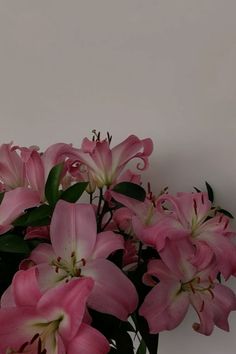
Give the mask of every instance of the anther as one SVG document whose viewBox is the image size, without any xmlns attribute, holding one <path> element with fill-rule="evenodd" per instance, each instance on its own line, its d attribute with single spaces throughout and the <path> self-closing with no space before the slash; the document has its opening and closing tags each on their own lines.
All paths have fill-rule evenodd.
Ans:
<svg viewBox="0 0 236 354">
<path fill-rule="evenodd" d="M 214 299 L 214 295 L 213 291 L 209 288 L 210 289 L 207 289 L 211 295 L 212 299 Z"/>
<path fill-rule="evenodd" d="M 196 331 L 198 331 L 200 327 L 200 326 L 198 323 L 194 323 L 192 326 L 192 328 Z"/>
<path fill-rule="evenodd" d="M 190 287 L 193 293 L 194 294 L 195 294 L 195 290 L 192 284 L 193 283 L 190 283 Z"/>
<path fill-rule="evenodd" d="M 197 204 L 195 199 L 193 199 L 193 205 L 195 214 L 197 217 Z"/>
<path fill-rule="evenodd" d="M 83 266 L 87 265 L 86 264 L 86 261 L 83 257 L 81 260 Z"/>
<path fill-rule="evenodd" d="M 224 227 L 224 231 L 228 226 L 229 224 L 229 220 L 226 220 Z"/>
<path fill-rule="evenodd" d="M 34 344 L 32 343 L 39 337 L 39 333 L 38 333 L 34 335 L 30 342 L 30 344 Z"/>
<path fill-rule="evenodd" d="M 81 269 L 77 269 L 76 272 L 76 277 L 80 277 L 81 273 Z"/>
<path fill-rule="evenodd" d="M 22 353 L 24 350 L 29 344 L 28 340 L 27 342 L 26 342 L 22 345 L 21 346 L 19 350 L 19 353 Z"/>
<path fill-rule="evenodd" d="M 205 195 L 201 194 L 201 201 L 203 205 L 204 203 L 204 196 Z"/>
<path fill-rule="evenodd" d="M 213 284 L 213 281 L 210 275 L 208 277 L 209 282 L 212 284 Z"/>
<path fill-rule="evenodd" d="M 219 218 L 219 223 L 221 223 L 223 218 L 223 217 L 222 213 Z"/>
<path fill-rule="evenodd" d="M 196 277 L 196 280 L 198 284 L 202 281 L 201 280 L 200 277 Z"/>
<path fill-rule="evenodd" d="M 60 255 L 59 257 L 58 255 L 57 260 L 60 264 L 61 259 Z"/>
<path fill-rule="evenodd" d="M 201 312 L 202 312 L 204 308 L 204 303 L 205 305 L 204 301 L 203 299 L 200 310 L 198 311 Z"/>
<path fill-rule="evenodd" d="M 107 132 L 107 137 L 109 145 L 110 144 L 112 139 L 112 134 L 111 136 L 109 132 Z"/>
<path fill-rule="evenodd" d="M 38 343 L 37 354 L 41 354 L 42 348 L 42 343 L 41 338 L 39 338 Z"/>
</svg>

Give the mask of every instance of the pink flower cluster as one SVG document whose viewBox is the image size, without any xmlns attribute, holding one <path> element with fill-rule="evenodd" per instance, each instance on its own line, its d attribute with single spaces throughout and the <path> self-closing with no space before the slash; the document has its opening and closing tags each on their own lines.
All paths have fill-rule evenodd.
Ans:
<svg viewBox="0 0 236 354">
<path fill-rule="evenodd" d="M 134 195 L 133 191 L 144 193 L 139 172 L 148 168 L 148 160 L 153 148 L 151 139 L 140 139 L 133 135 L 111 149 L 111 136 L 101 141 L 100 134 L 95 133 L 93 140 L 84 139 L 80 149 L 68 144 L 59 143 L 51 146 L 42 154 L 36 146 L 28 148 L 4 144 L 0 147 L 0 178 L 2 197 L 0 208 L 0 239 L 18 232 L 26 244 L 33 240 L 40 242 L 22 259 L 9 287 L 5 290 L 1 298 L 0 317 L 0 354 L 26 353 L 39 354 L 107 354 L 113 348 L 119 354 L 118 344 L 101 329 L 94 325 L 93 311 L 113 316 L 123 323 L 135 312 L 146 319 L 150 333 L 154 334 L 177 327 L 185 316 L 191 304 L 196 311 L 200 322 L 192 325 L 196 331 L 209 336 L 215 325 L 224 330 L 229 331 L 228 317 L 231 311 L 236 310 L 236 296 L 231 289 L 219 282 L 219 274 L 225 279 L 236 275 L 236 257 L 235 234 L 230 227 L 228 218 L 215 207 L 204 192 L 170 194 L 162 193 L 156 198 L 149 190 L 143 198 Z M 16 221 L 32 212 L 39 211 L 42 206 L 48 208 L 47 222 L 37 225 L 28 223 L 22 228 L 16 228 Z M 77 185 L 83 186 L 89 196 L 89 203 L 68 200 L 69 191 Z M 144 301 L 132 275 L 139 273 L 144 268 L 142 275 L 143 288 L 145 292 Z M 51 182 L 51 188 L 58 187 L 56 202 L 52 204 L 48 195 Z M 52 180 L 51 170 L 61 164 L 60 174 Z M 140 160 L 134 170 L 129 168 L 129 162 L 134 159 Z M 146 259 L 144 253 L 151 250 L 153 254 Z M 121 262 L 115 262 L 116 255 L 121 255 Z"/>
</svg>

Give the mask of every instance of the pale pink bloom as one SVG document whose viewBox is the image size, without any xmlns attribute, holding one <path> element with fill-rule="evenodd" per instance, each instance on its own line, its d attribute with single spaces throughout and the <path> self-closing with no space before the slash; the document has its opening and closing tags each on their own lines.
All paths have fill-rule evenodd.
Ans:
<svg viewBox="0 0 236 354">
<path fill-rule="evenodd" d="M 198 332 L 207 335 L 211 334 L 215 325 L 224 330 L 229 331 L 228 317 L 230 312 L 236 309 L 236 297 L 233 291 L 227 287 L 218 283 L 216 279 L 217 271 L 214 263 L 209 264 L 207 268 L 200 270 L 200 271 L 189 262 L 189 257 L 191 257 L 191 248 L 187 242 L 183 241 L 167 241 L 167 248 L 170 252 L 165 253 L 164 262 L 161 260 L 151 260 L 148 265 L 148 270 L 144 277 L 144 282 L 153 288 L 146 297 L 140 309 L 140 315 L 145 317 L 149 325 L 150 333 L 158 333 L 164 330 L 171 330 L 178 326 L 184 318 L 188 310 L 189 305 L 193 306 L 198 315 L 200 323 L 194 323 L 193 328 Z"/>
<path fill-rule="evenodd" d="M 12 224 L 15 219 L 24 213 L 25 209 L 31 208 L 35 206 L 39 205 L 40 202 L 39 197 L 37 192 L 21 187 L 19 187 L 5 193 L 3 199 L 0 205 L 0 235 L 6 232 L 12 228 Z"/>
<path fill-rule="evenodd" d="M 141 140 L 137 137 L 131 134 L 127 139 L 110 149 L 110 144 L 106 139 L 101 141 L 91 141 L 86 138 L 83 141 L 81 149 L 74 149 L 74 155 L 80 164 L 80 168 L 83 169 L 84 164 L 84 173 L 88 172 L 88 178 L 93 180 L 97 187 L 110 186 L 115 183 L 117 183 L 117 179 L 129 161 L 135 158 L 141 159 L 143 164 L 139 163 L 136 166 L 138 170 L 145 170 L 148 166 L 148 158 L 152 152 L 153 148 L 153 144 L 151 139 L 145 139 Z"/>
<path fill-rule="evenodd" d="M 25 167 L 27 179 L 29 184 L 32 189 L 33 190 L 38 192 L 40 197 L 40 201 L 44 199 L 45 177 L 45 175 L 44 168 L 41 156 L 39 152 L 33 149 L 29 148 L 21 148 L 21 157 Z"/>
<path fill-rule="evenodd" d="M 162 220 L 156 229 L 157 233 L 153 242 L 158 242 L 158 238 L 161 238 L 168 234 L 171 239 L 175 239 L 175 234 L 179 233 L 188 238 L 196 246 L 196 253 L 193 260 L 194 264 L 199 265 L 207 260 L 211 260 L 210 254 L 215 259 L 219 271 L 227 278 L 232 274 L 236 267 L 236 248 L 232 238 L 236 234 L 230 230 L 229 223 L 229 218 L 219 213 L 212 217 L 211 203 L 205 193 L 178 193 L 176 196 L 164 195 L 159 198 L 157 207 L 162 215 Z M 166 203 L 168 210 L 162 208 L 163 203 Z"/>
<path fill-rule="evenodd" d="M 1 190 L 9 190 L 13 189 L 17 187 L 24 187 L 27 185 L 26 181 L 25 168 L 23 163 L 20 157 L 17 152 L 18 146 L 13 146 L 11 142 L 10 144 L 2 144 L 0 147 L 0 180 L 2 184 Z"/>
<path fill-rule="evenodd" d="M 122 237 L 119 236 L 110 231 L 102 232 L 97 235 L 97 230 L 96 220 L 94 209 L 91 205 L 81 204 L 73 204 L 60 200 L 57 204 L 52 219 L 50 231 L 52 245 L 46 244 L 40 244 L 32 253 L 30 257 L 38 266 L 39 274 L 39 282 L 42 289 L 45 290 L 61 282 L 65 282 L 75 277 L 91 277 L 95 282 L 93 290 L 88 300 L 88 306 L 98 311 L 112 314 L 123 320 L 127 319 L 128 315 L 134 311 L 137 305 L 137 293 L 132 283 L 122 272 L 122 271 L 106 258 L 116 250 L 124 248 Z"/>
<path fill-rule="evenodd" d="M 95 329 L 82 322 L 86 307 L 86 302 L 93 286 L 93 281 L 90 279 L 75 279 L 66 284 L 61 285 L 49 290 L 42 295 L 39 290 L 34 267 L 26 271 L 20 271 L 16 273 L 10 290 L 12 295 L 6 297 L 0 310 L 0 351 L 1 353 L 62 354 L 66 353 L 71 354 L 81 353 L 88 354 L 105 354 L 109 352 L 110 347 L 105 337 Z M 88 341 L 88 336 L 92 336 L 93 340 Z"/>
</svg>

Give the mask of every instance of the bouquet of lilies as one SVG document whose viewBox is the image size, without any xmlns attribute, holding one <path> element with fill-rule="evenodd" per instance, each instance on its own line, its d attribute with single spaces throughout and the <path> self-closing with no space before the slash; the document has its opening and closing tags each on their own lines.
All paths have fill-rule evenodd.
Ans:
<svg viewBox="0 0 236 354">
<path fill-rule="evenodd" d="M 133 134 L 113 148 L 110 135 L 103 139 L 95 130 L 92 139 L 85 138 L 80 148 L 64 143 L 54 144 L 41 153 L 37 146 L 23 147 L 6 144 L 0 145 L 0 284 L 1 294 L 0 317 L 0 354 L 30 353 L 35 354 L 135 354 L 157 354 L 158 334 L 162 331 L 175 329 L 182 321 L 191 305 L 199 318 L 193 325 L 195 332 L 210 336 L 215 325 L 224 330 L 229 331 L 228 317 L 231 311 L 236 310 L 236 297 L 233 291 L 221 282 L 236 274 L 236 257 L 235 234 L 230 227 L 231 214 L 214 204 L 214 195 L 211 186 L 206 182 L 206 191 L 195 190 L 189 193 L 169 194 L 167 187 L 156 196 L 151 190 L 150 183 L 145 191 L 141 178 L 141 172 L 147 169 L 153 148 L 152 139 L 140 139 Z M 138 343 L 137 349 L 133 348 L 135 339 Z"/>
</svg>

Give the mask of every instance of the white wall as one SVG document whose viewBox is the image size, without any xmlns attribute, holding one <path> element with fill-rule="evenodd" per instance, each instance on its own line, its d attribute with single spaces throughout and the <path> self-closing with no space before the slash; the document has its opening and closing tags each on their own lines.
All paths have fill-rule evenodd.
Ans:
<svg viewBox="0 0 236 354">
<path fill-rule="evenodd" d="M 201 187 L 206 179 L 217 191 L 218 202 L 236 214 L 236 69 L 236 0 L 76 0 L 39 0 L 0 0 L 0 141 L 5 142 L 12 140 L 21 145 L 37 144 L 44 148 L 53 142 L 62 141 L 78 143 L 95 128 L 104 132 L 108 130 L 113 133 L 115 143 L 132 132 L 142 137 L 149 136 L 153 138 L 156 150 L 153 156 L 150 179 L 156 192 L 165 185 L 172 186 L 171 191 L 190 190 L 193 185 Z M 226 334 L 217 330 L 208 338 L 195 334 L 191 329 L 194 315 L 190 313 L 184 324 L 172 332 L 161 334 L 159 354 L 198 354 L 234 354 L 235 348 L 236 312 L 231 315 L 231 334 Z"/>
</svg>

